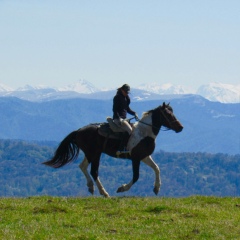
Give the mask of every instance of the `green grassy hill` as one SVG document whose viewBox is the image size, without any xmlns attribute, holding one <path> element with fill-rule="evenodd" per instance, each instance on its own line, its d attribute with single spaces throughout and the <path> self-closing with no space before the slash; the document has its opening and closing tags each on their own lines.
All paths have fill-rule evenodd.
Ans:
<svg viewBox="0 0 240 240">
<path fill-rule="evenodd" d="M 72 239 L 125 239 L 150 239 L 222 239 L 240 239 L 240 198 L 229 198 L 194 196 L 186 198 L 148 198 L 116 197 L 108 199 L 100 197 L 75 198 L 55 197 L 49 197 L 12 198 L 0 198 L 0 239 Z"/>
</svg>

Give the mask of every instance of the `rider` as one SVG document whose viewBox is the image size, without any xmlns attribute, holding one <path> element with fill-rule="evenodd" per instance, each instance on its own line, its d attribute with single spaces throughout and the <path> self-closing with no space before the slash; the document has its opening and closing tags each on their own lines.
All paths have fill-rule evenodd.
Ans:
<svg viewBox="0 0 240 240">
<path fill-rule="evenodd" d="M 125 137 L 128 138 L 132 131 L 132 128 L 128 121 L 125 120 L 128 113 L 135 116 L 136 119 L 138 119 L 138 116 L 136 112 L 134 111 L 129 107 L 130 103 L 130 99 L 129 95 L 130 91 L 130 86 L 127 84 L 125 84 L 123 85 L 117 89 L 117 92 L 113 99 L 113 119 L 116 124 L 125 132 L 126 132 Z"/>
</svg>

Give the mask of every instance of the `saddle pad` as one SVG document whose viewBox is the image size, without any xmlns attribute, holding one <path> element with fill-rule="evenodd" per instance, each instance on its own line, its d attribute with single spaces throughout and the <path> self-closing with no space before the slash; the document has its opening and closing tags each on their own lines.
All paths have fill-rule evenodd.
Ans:
<svg viewBox="0 0 240 240">
<path fill-rule="evenodd" d="M 113 132 L 111 129 L 109 124 L 107 123 L 103 123 L 99 125 L 98 128 L 98 133 L 103 136 L 107 138 L 117 139 L 121 139 L 122 137 L 123 132 Z"/>
<path fill-rule="evenodd" d="M 114 122 L 112 118 L 111 117 L 107 117 L 107 122 L 109 123 L 110 127 L 111 128 L 113 132 L 123 132 L 125 131 L 121 128 L 115 123 Z"/>
</svg>

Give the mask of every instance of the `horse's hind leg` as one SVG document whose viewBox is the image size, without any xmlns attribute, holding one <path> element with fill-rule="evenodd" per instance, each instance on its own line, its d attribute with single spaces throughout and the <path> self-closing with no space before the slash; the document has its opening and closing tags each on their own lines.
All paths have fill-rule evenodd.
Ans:
<svg viewBox="0 0 240 240">
<path fill-rule="evenodd" d="M 86 157 L 84 157 L 84 159 L 79 166 L 79 167 L 82 171 L 84 174 L 86 178 L 87 182 L 88 191 L 92 194 L 94 193 L 94 184 L 87 170 L 87 169 L 89 165 L 89 163 Z"/>
<path fill-rule="evenodd" d="M 94 180 L 95 181 L 98 188 L 100 194 L 103 195 L 103 196 L 108 198 L 109 196 L 109 195 L 103 186 L 99 178 L 98 173 L 99 163 L 99 159 L 96 161 L 92 161 L 91 164 L 91 174 Z"/>
<path fill-rule="evenodd" d="M 160 170 L 156 163 L 154 161 L 151 156 L 149 156 L 145 158 L 141 161 L 143 162 L 154 170 L 155 174 L 155 179 L 154 188 L 153 190 L 156 195 L 157 195 L 160 189 L 161 183 L 160 174 Z"/>
</svg>

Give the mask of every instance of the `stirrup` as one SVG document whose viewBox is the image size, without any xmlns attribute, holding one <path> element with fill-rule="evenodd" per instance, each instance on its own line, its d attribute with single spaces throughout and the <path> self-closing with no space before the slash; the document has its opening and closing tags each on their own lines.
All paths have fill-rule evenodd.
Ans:
<svg viewBox="0 0 240 240">
<path fill-rule="evenodd" d="M 116 152 L 117 157 L 118 157 L 122 154 L 127 154 L 131 155 L 131 152 L 129 150 L 123 149 L 125 150 L 121 151 L 120 150 Z"/>
</svg>

